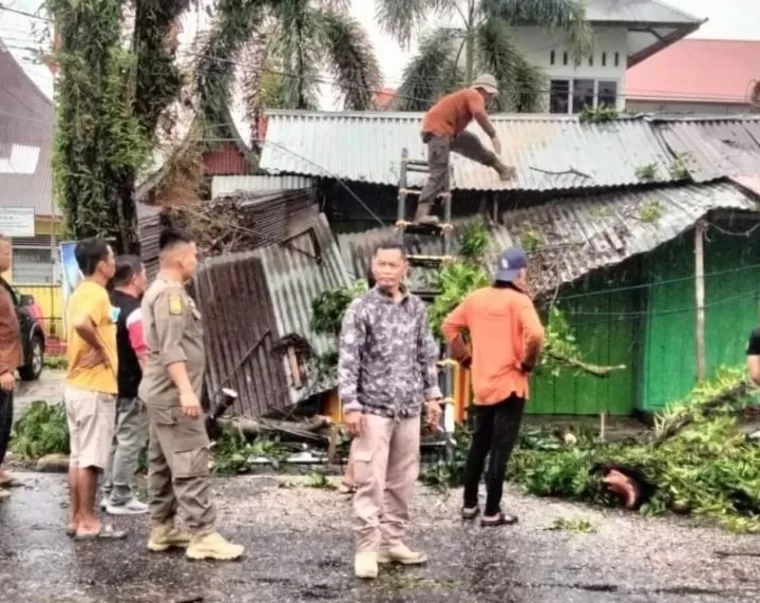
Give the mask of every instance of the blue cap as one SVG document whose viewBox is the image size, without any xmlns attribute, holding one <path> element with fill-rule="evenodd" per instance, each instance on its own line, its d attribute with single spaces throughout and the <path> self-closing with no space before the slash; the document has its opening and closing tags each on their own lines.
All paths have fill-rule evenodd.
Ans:
<svg viewBox="0 0 760 603">
<path fill-rule="evenodd" d="M 528 260 L 526 252 L 521 247 L 513 247 L 504 251 L 499 255 L 497 264 L 495 280 L 506 282 L 512 282 L 518 277 L 521 270 L 527 268 Z"/>
</svg>

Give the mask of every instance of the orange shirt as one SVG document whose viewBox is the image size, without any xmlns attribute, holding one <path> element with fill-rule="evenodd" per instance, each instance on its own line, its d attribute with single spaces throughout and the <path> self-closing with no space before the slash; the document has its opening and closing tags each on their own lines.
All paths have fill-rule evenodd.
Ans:
<svg viewBox="0 0 760 603">
<path fill-rule="evenodd" d="M 469 330 L 472 348 L 472 380 L 475 399 L 474 403 L 478 405 L 492 405 L 504 400 L 513 394 L 527 399 L 529 394 L 528 375 L 521 370 L 521 363 L 533 367 L 537 361 L 544 338 L 544 331 L 532 301 L 528 295 L 514 288 L 485 287 L 471 293 L 443 322 L 442 329 L 447 341 L 452 342 L 465 329 Z"/>
<path fill-rule="evenodd" d="M 438 136 L 455 136 L 463 132 L 471 121 L 476 118 L 488 135 L 492 135 L 484 124 L 488 123 L 484 100 L 480 93 L 473 89 L 468 88 L 449 94 L 438 101 L 425 115 L 422 122 L 421 131 Z"/>
</svg>

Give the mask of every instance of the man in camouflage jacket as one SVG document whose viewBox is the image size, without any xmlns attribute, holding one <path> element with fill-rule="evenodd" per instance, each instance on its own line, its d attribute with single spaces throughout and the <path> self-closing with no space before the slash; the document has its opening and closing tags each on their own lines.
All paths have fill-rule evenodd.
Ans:
<svg viewBox="0 0 760 603">
<path fill-rule="evenodd" d="M 376 280 L 375 286 L 351 304 L 344 317 L 339 346 L 339 393 L 344 406 L 345 424 L 355 439 L 352 448 L 355 481 L 357 488 L 354 500 L 357 540 L 355 570 L 357 577 L 371 579 L 378 575 L 378 563 L 423 564 L 427 559 L 424 554 L 410 550 L 403 541 L 409 517 L 410 501 L 419 470 L 420 422 L 424 403 L 427 407 L 427 418 L 431 426 L 437 425 L 441 412 L 437 367 L 438 351 L 428 326 L 425 306 L 418 297 L 405 291 L 402 282 L 408 268 L 405 252 L 401 244 L 390 242 L 379 246 L 373 255 L 372 272 Z"/>
</svg>

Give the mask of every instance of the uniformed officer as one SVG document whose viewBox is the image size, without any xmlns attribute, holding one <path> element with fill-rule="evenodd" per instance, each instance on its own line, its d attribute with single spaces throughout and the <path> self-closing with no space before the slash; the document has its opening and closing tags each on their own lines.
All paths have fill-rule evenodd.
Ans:
<svg viewBox="0 0 760 603">
<path fill-rule="evenodd" d="M 147 290 L 142 301 L 142 309 L 148 358 L 138 395 L 146 405 L 150 433 L 148 482 L 151 518 L 151 532 L 147 548 L 153 551 L 164 551 L 176 547 L 186 548 L 186 556 L 191 559 L 233 560 L 242 556 L 244 547 L 231 543 L 214 531 L 215 511 L 211 498 L 209 471 L 209 443 L 200 402 L 205 366 L 205 356 L 201 315 L 183 286 L 193 275 L 197 266 L 197 252 L 195 244 L 187 235 L 173 230 L 162 232 L 160 239 L 160 269 L 156 279 Z M 182 531 L 174 524 L 175 514 L 179 508 L 189 532 Z"/>
</svg>

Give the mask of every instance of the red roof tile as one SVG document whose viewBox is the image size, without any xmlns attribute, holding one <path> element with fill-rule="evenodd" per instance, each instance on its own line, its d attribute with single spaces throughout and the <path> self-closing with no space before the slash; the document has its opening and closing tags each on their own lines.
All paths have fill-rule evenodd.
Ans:
<svg viewBox="0 0 760 603">
<path fill-rule="evenodd" d="M 626 96 L 628 100 L 645 99 L 737 103 L 746 103 L 754 85 L 760 82 L 760 41 L 683 39 L 629 69 L 626 75 Z"/>
</svg>

